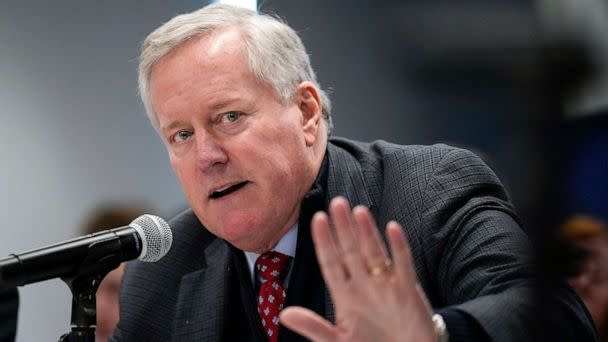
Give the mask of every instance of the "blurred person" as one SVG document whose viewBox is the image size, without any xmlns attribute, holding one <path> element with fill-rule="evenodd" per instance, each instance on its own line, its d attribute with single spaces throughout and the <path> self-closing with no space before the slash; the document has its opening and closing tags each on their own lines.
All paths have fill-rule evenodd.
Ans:
<svg viewBox="0 0 608 342">
<path fill-rule="evenodd" d="M 565 264 L 565 271 L 568 281 L 584 302 L 592 317 L 601 341 L 608 341 L 608 226 L 598 219 L 588 216 L 574 216 L 564 222 L 560 229 L 559 236 L 563 253 L 566 257 Z"/>
<path fill-rule="evenodd" d="M 0 342 L 11 342 L 15 340 L 17 325 L 19 299 L 17 288 L 11 288 L 9 289 L 0 289 Z"/>
<path fill-rule="evenodd" d="M 100 284 L 96 294 L 96 308 L 97 312 L 96 333 L 96 340 L 100 342 L 107 341 L 114 330 L 119 320 L 119 291 L 123 273 L 125 268 L 125 262 L 107 274 Z M 128 225 L 139 216 L 150 212 L 145 205 L 134 206 L 133 204 L 127 205 L 123 205 L 116 203 L 101 206 L 93 210 L 83 225 L 83 233 L 87 234 L 91 234 L 114 228 Z"/>
<path fill-rule="evenodd" d="M 364 143 L 331 136 L 331 102 L 317 81 L 305 49 L 297 33 L 279 19 L 231 6 L 217 4 L 173 18 L 150 34 L 143 43 L 139 72 L 140 93 L 151 121 L 166 146 L 173 167 L 191 208 L 171 220 L 173 247 L 158 263 L 131 262 L 126 268 L 121 294 L 120 321 L 112 339 L 116 341 L 293 341 L 309 339 L 316 341 L 445 341 L 530 340 L 529 324 L 537 317 L 530 295 L 533 285 L 528 241 L 501 182 L 482 160 L 468 151 L 444 145 L 402 146 L 380 141 Z M 596 336 L 580 302 L 573 293 L 557 289 L 552 299 L 561 304 L 552 314 L 557 324 L 550 336 L 562 334 L 567 326 L 579 340 L 593 340 Z M 391 252 L 386 251 L 381 235 L 385 226 Z"/>
</svg>

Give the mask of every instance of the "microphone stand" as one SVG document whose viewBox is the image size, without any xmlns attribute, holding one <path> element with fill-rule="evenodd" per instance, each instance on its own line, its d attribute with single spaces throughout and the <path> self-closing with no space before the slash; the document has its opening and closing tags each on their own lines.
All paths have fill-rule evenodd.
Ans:
<svg viewBox="0 0 608 342">
<path fill-rule="evenodd" d="M 101 281 L 106 274 L 87 277 L 78 277 L 71 279 L 64 279 L 72 293 L 71 331 L 61 336 L 59 342 L 95 342 L 96 312 L 96 292 Z"/>
<path fill-rule="evenodd" d="M 87 270 L 87 272 L 76 271 L 74 276 L 61 278 L 71 290 L 72 294 L 71 331 L 62 335 L 59 339 L 59 342 L 95 342 L 96 314 L 96 292 L 103 278 L 111 271 L 120 265 L 122 258 L 122 254 L 109 252 L 119 250 L 115 244 L 121 245 L 119 239 L 108 239 L 92 243 L 91 246 L 99 245 L 89 250 L 96 252 L 88 254 L 78 268 L 80 270 Z"/>
</svg>

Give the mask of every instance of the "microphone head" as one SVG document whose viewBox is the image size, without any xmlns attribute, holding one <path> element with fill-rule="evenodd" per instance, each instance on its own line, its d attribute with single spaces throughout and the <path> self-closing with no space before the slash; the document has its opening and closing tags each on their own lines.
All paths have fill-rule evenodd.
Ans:
<svg viewBox="0 0 608 342">
<path fill-rule="evenodd" d="M 166 221 L 155 215 L 146 214 L 140 216 L 131 222 L 129 226 L 133 228 L 139 233 L 142 243 L 141 253 L 138 259 L 145 262 L 156 262 L 166 255 L 170 248 L 172 243 L 172 233 L 170 228 Z"/>
</svg>

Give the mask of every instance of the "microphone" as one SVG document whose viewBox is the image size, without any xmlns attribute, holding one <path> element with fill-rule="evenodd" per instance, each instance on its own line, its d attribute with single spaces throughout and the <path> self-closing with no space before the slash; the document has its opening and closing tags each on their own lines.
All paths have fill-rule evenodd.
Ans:
<svg viewBox="0 0 608 342">
<path fill-rule="evenodd" d="M 59 277 L 66 279 L 82 276 L 104 275 L 122 262 L 137 258 L 146 262 L 155 262 L 161 259 L 170 249 L 172 242 L 172 235 L 169 225 L 160 217 L 145 214 L 137 218 L 128 225 L 72 239 L 59 243 L 9 256 L 0 260 L 0 288 L 20 286 Z"/>
</svg>

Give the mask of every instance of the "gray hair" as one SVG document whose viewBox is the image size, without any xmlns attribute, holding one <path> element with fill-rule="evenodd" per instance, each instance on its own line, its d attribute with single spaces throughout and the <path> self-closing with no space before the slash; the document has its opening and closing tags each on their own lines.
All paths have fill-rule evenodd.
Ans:
<svg viewBox="0 0 608 342">
<path fill-rule="evenodd" d="M 298 85 L 304 81 L 311 81 L 318 89 L 322 107 L 322 115 L 328 125 L 328 133 L 332 130 L 331 103 L 327 93 L 321 89 L 311 65 L 309 57 L 303 44 L 297 33 L 279 18 L 265 14 L 259 14 L 250 10 L 224 4 L 213 4 L 193 12 L 176 16 L 149 34 L 143 43 L 139 61 L 139 90 L 147 113 L 154 127 L 158 129 L 159 123 L 151 105 L 150 92 L 150 75 L 152 67 L 165 56 L 178 47 L 193 38 L 210 35 L 217 30 L 233 27 L 239 28 L 243 35 L 243 50 L 250 70 L 257 79 L 271 86 L 281 103 L 285 105 L 290 102 Z"/>
</svg>

